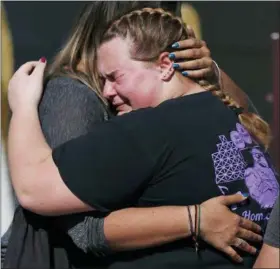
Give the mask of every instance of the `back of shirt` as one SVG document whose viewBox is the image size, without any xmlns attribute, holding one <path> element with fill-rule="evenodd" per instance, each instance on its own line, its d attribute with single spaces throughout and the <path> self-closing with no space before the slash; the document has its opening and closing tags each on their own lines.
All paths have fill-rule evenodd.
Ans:
<svg viewBox="0 0 280 269">
<path fill-rule="evenodd" d="M 199 204 L 213 197 L 241 192 L 250 194 L 249 203 L 242 206 L 232 208 L 237 214 L 256 222 L 264 228 L 279 191 L 276 173 L 267 154 L 263 149 L 239 122 L 236 114 L 216 97 L 209 92 L 203 92 L 168 101 L 153 109 L 135 112 L 139 115 L 132 116 L 129 126 L 125 121 L 123 126 L 134 138 L 142 149 L 146 150 L 146 156 L 155 163 L 153 173 L 138 201 L 138 206 L 183 205 Z M 153 249 L 155 250 L 142 251 L 144 261 L 149 256 L 150 268 L 181 268 L 180 264 L 197 266 L 197 263 L 208 267 L 212 264 L 223 267 L 231 264 L 225 257 L 209 246 L 204 250 L 202 250 L 200 259 L 197 258 L 194 249 L 189 248 L 194 244 L 186 240 Z M 251 266 L 254 258 L 247 256 L 247 264 Z M 139 259 L 136 267 L 140 269 L 143 260 Z M 146 262 L 143 267 L 147 268 Z"/>
<path fill-rule="evenodd" d="M 279 191 L 279 186 L 269 157 L 239 122 L 236 114 L 208 91 L 166 101 L 155 108 L 143 109 L 118 117 L 99 125 L 91 134 L 65 144 L 54 151 L 52 156 L 66 185 L 79 198 L 99 211 L 108 212 L 133 206 L 146 207 L 168 205 L 194 205 L 224 194 L 233 194 L 240 191 L 250 193 L 249 203 L 233 210 L 238 214 L 255 221 L 264 227 Z M 234 264 L 225 255 L 209 246 L 205 245 L 199 256 L 196 255 L 191 239 L 174 242 L 158 247 L 116 254 L 111 261 L 106 260 L 106 264 L 112 269 L 139 268 L 190 268 L 200 266 L 220 268 L 226 268 L 238 266 Z M 255 258 L 245 254 L 245 266 L 252 267 Z"/>
</svg>

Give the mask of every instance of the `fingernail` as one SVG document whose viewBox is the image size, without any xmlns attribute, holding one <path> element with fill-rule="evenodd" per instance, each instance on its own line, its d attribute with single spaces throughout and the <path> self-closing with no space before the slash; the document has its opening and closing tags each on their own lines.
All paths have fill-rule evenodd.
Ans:
<svg viewBox="0 0 280 269">
<path fill-rule="evenodd" d="M 180 65 L 176 63 L 173 63 L 173 68 L 175 69 L 180 67 Z"/>
<path fill-rule="evenodd" d="M 248 198 L 249 197 L 249 193 L 241 192 L 241 193 L 244 198 Z"/>
<path fill-rule="evenodd" d="M 45 57 L 41 57 L 40 60 L 43 64 L 44 63 L 46 62 L 46 58 Z"/>
<path fill-rule="evenodd" d="M 183 71 L 182 74 L 184 76 L 188 76 L 188 72 L 187 71 Z"/>
<path fill-rule="evenodd" d="M 174 58 L 175 60 L 175 54 L 174 53 L 170 53 L 169 56 L 169 58 L 173 60 Z"/>
<path fill-rule="evenodd" d="M 173 44 L 172 43 L 172 48 L 179 48 L 179 43 L 177 42 Z"/>
</svg>

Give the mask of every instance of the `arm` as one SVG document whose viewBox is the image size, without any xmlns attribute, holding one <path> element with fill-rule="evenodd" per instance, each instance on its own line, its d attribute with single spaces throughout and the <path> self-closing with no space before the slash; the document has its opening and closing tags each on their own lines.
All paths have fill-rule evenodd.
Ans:
<svg viewBox="0 0 280 269">
<path fill-rule="evenodd" d="M 279 260 L 280 259 L 279 254 L 279 248 L 274 247 L 264 243 L 261 250 L 259 255 L 254 266 L 254 268 L 278 268 L 280 267 Z"/>
<path fill-rule="evenodd" d="M 171 52 L 175 56 L 170 59 L 174 59 L 177 66 L 175 68 L 182 70 L 182 74 L 189 77 L 193 79 L 200 79 L 206 76 L 212 78 L 215 82 L 219 82 L 222 89 L 226 92 L 236 101 L 243 107 L 248 110 L 258 114 L 257 110 L 248 96 L 229 76 L 214 63 L 211 57 L 211 53 L 205 42 L 201 40 L 195 38 L 194 32 L 189 25 L 187 28 L 189 39 L 183 40 L 175 43 L 172 47 L 179 50 Z M 181 59 L 180 63 L 175 61 Z"/>
<path fill-rule="evenodd" d="M 221 73 L 221 78 L 220 80 L 221 88 L 228 94 L 242 107 L 246 109 L 248 109 L 248 97 L 243 90 L 241 90 L 237 85 L 224 71 L 220 69 Z"/>
<path fill-rule="evenodd" d="M 94 129 L 97 122 L 103 121 L 103 111 L 99 101 L 94 94 L 90 94 L 90 90 L 82 85 L 74 84 L 77 88 L 73 90 L 72 85 L 67 84 L 67 80 L 64 79 L 61 83 L 53 82 L 48 86 L 45 92 L 39 108 L 39 113 L 43 132 L 49 145 L 53 147 L 57 146 L 73 138 L 86 133 Z M 104 227 L 106 236 L 111 249 L 115 250 L 130 249 L 165 243 L 185 237 L 187 232 L 187 225 L 185 217 L 185 207 L 163 207 L 161 208 L 130 208 L 114 212 L 105 218 Z M 71 219 L 67 217 L 68 225 L 68 232 L 75 243 L 82 247 L 87 251 L 94 251 L 106 248 L 102 243 L 103 242 L 101 232 L 103 233 L 103 219 L 89 216 L 84 221 L 84 217 L 80 218 L 83 222 L 76 225 L 72 223 L 78 220 L 71 215 Z M 168 221 L 162 222 L 166 215 L 173 216 L 175 218 L 169 218 Z M 77 233 L 82 225 L 83 233 Z M 73 236 L 74 234 L 83 236 L 82 238 Z M 95 240 L 98 235 L 99 240 Z M 98 228 L 99 232 L 95 232 Z"/>
<path fill-rule="evenodd" d="M 279 196 L 274 207 L 271 214 L 265 234 L 264 241 L 262 248 L 254 266 L 254 268 L 279 268 L 280 266 L 279 259 L 280 261 L 280 235 L 279 228 L 280 230 L 279 201 Z"/>
</svg>

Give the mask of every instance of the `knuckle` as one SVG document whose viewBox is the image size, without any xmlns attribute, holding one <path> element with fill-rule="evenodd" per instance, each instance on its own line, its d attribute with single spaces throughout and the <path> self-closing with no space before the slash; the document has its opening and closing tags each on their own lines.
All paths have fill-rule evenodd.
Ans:
<svg viewBox="0 0 280 269">
<path fill-rule="evenodd" d="M 238 235 L 239 229 L 236 225 L 232 228 L 231 232 L 232 230 L 232 237 L 234 237 L 234 238 Z"/>
<path fill-rule="evenodd" d="M 233 219 L 236 225 L 237 226 L 241 223 L 242 219 L 239 215 L 235 214 L 234 215 Z"/>
<path fill-rule="evenodd" d="M 246 249 L 250 248 L 250 246 L 246 241 L 242 240 L 240 244 L 241 248 Z"/>
<path fill-rule="evenodd" d="M 204 54 L 208 57 L 210 57 L 211 53 L 209 49 L 208 48 L 204 48 Z"/>
<path fill-rule="evenodd" d="M 192 38 L 190 40 L 190 45 L 194 47 L 196 44 L 196 39 Z"/>
<path fill-rule="evenodd" d="M 232 253 L 232 258 L 235 260 L 239 260 L 239 255 L 236 253 Z"/>
<path fill-rule="evenodd" d="M 205 60 L 205 65 L 209 67 L 212 67 L 212 63 L 213 63 L 212 59 L 210 57 L 206 57 Z"/>
<path fill-rule="evenodd" d="M 195 52 L 195 56 L 198 57 L 196 58 L 201 57 L 201 49 L 196 49 Z"/>
<path fill-rule="evenodd" d="M 202 68 L 203 66 L 203 59 L 198 59 L 196 62 L 197 69 L 198 68 Z"/>
<path fill-rule="evenodd" d="M 192 58 L 194 54 L 194 53 L 193 49 L 189 49 L 191 50 L 186 50 L 184 53 L 185 58 Z"/>
<path fill-rule="evenodd" d="M 206 76 L 210 73 L 208 72 L 211 72 L 211 69 L 209 68 L 207 68 L 203 70 L 203 76 L 207 77 Z"/>
<path fill-rule="evenodd" d="M 196 46 L 200 48 L 203 48 L 203 43 L 200 41 L 202 40 L 196 39 Z"/>
</svg>

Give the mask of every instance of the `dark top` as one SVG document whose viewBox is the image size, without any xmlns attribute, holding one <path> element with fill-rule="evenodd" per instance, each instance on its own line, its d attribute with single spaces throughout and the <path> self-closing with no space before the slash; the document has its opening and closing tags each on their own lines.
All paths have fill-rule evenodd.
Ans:
<svg viewBox="0 0 280 269">
<path fill-rule="evenodd" d="M 131 206 L 145 207 L 167 205 L 190 205 L 200 203 L 210 198 L 225 194 L 231 194 L 241 191 L 250 193 L 250 203 L 234 209 L 240 215 L 255 221 L 264 227 L 279 190 L 276 176 L 268 156 L 258 144 L 253 139 L 238 121 L 237 115 L 209 92 L 204 92 L 166 101 L 155 108 L 142 109 L 110 120 L 100 124 L 89 134 L 64 144 L 53 151 L 53 158 L 65 183 L 72 192 L 83 201 L 102 212 L 107 212 Z M 182 240 L 163 246 L 117 254 L 112 257 L 110 268 L 118 268 L 122 269 L 143 268 L 191 268 L 197 266 L 203 266 L 219 268 L 227 268 L 232 265 L 231 261 L 218 251 L 206 245 L 198 259 L 190 240 Z M 253 265 L 255 258 L 245 254 L 245 264 L 249 266 Z"/>
<path fill-rule="evenodd" d="M 279 201 L 279 197 L 278 197 L 271 213 L 267 228 L 265 234 L 264 239 L 264 243 L 271 246 L 276 248 L 280 248 L 280 214 Z"/>
</svg>

